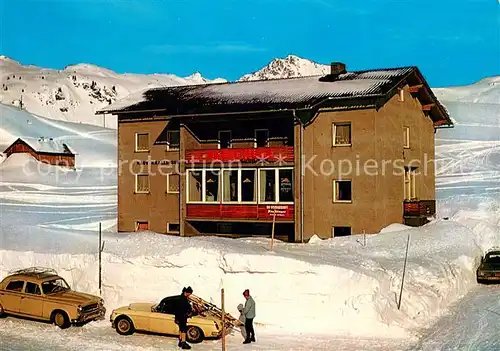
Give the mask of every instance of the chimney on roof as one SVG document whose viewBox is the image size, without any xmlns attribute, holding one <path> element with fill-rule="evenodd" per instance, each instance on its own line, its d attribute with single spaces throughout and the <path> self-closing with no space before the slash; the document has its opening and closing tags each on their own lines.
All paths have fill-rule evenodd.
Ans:
<svg viewBox="0 0 500 351">
<path fill-rule="evenodd" d="M 347 73 L 346 66 L 344 63 L 340 62 L 332 62 L 330 65 L 331 71 L 330 69 L 330 73 L 320 78 L 319 77 L 319 81 L 324 82 L 331 82 L 336 81 L 338 77 L 342 74 L 343 74 Z"/>
<path fill-rule="evenodd" d="M 331 65 L 331 73 L 330 71 L 331 76 L 337 77 L 338 76 L 341 74 L 347 73 L 345 64 L 341 62 L 332 62 Z"/>
</svg>

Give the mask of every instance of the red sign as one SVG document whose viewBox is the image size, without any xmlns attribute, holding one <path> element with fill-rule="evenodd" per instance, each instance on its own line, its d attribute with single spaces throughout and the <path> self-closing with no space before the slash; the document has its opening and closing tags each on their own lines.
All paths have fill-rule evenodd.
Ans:
<svg viewBox="0 0 500 351">
<path fill-rule="evenodd" d="M 224 219 L 246 219 L 267 220 L 272 219 L 276 212 L 276 220 L 294 220 L 294 205 L 248 205 L 236 204 L 232 205 L 228 204 L 187 204 L 187 209 L 186 214 L 188 218 Z"/>
<path fill-rule="evenodd" d="M 285 205 L 267 205 L 266 207 L 268 216 L 273 217 L 273 216 L 280 217 L 287 217 L 289 206 Z"/>
</svg>

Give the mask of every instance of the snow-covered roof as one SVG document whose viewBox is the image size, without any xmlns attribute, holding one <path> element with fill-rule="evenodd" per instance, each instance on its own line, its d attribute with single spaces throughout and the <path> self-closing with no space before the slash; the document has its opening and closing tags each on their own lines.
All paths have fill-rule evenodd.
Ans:
<svg viewBox="0 0 500 351">
<path fill-rule="evenodd" d="M 216 104 L 252 104 L 257 102 L 266 104 L 293 102 L 303 102 L 324 97 L 352 97 L 383 93 L 384 87 L 391 84 L 395 77 L 401 77 L 411 71 L 411 67 L 357 72 L 351 72 L 341 75 L 334 81 L 321 81 L 321 75 L 293 78 L 260 80 L 210 84 L 166 87 L 147 89 L 133 94 L 115 103 L 100 110 L 99 113 L 106 113 L 123 111 L 144 110 L 155 108 L 169 108 L 163 104 L 159 95 L 170 97 L 174 96 L 185 103 L 189 101 Z"/>
<path fill-rule="evenodd" d="M 145 100 L 145 93 L 152 88 L 145 88 L 132 93 L 125 97 L 105 107 L 100 109 L 99 112 L 104 113 L 109 113 L 109 111 L 118 110 L 124 109 L 137 103 Z"/>
<path fill-rule="evenodd" d="M 71 154 L 75 155 L 76 153 L 66 144 L 58 140 L 52 138 L 42 137 L 38 138 L 30 137 L 22 137 L 15 140 L 14 144 L 19 141 L 23 141 L 35 151 L 41 153 L 66 154 Z"/>
<path fill-rule="evenodd" d="M 403 67 L 343 73 L 336 77 L 319 75 L 281 79 L 258 80 L 223 83 L 153 88 L 128 97 L 99 111 L 98 113 L 115 113 L 120 114 L 139 111 L 160 112 L 165 115 L 195 115 L 216 113 L 295 109 L 309 109 L 321 102 L 328 101 L 328 108 L 380 106 L 385 103 L 390 92 L 395 90 L 400 84 L 412 74 L 422 77 L 416 67 Z M 441 115 L 435 119 L 444 119 Z"/>
</svg>

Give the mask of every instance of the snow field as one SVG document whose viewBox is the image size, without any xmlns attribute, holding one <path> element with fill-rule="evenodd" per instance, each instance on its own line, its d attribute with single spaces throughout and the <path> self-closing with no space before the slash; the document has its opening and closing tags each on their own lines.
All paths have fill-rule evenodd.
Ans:
<svg viewBox="0 0 500 351">
<path fill-rule="evenodd" d="M 225 287 L 227 311 L 238 317 L 236 306 L 243 302 L 242 291 L 249 288 L 257 303 L 257 323 L 271 331 L 358 337 L 408 338 L 414 329 L 442 314 L 450 304 L 466 293 L 475 282 L 475 270 L 478 258 L 482 252 L 480 247 L 485 236 L 477 236 L 467 227 L 451 221 L 441 221 L 418 229 L 407 229 L 369 236 L 366 247 L 361 245 L 354 238 L 327 240 L 305 245 L 278 243 L 273 252 L 268 251 L 268 240 L 262 239 L 239 240 L 218 238 L 182 238 L 165 236 L 152 233 L 108 235 L 104 233 L 105 247 L 103 255 L 103 294 L 109 314 L 114 308 L 134 302 L 159 302 L 162 297 L 179 293 L 183 286 L 192 285 L 195 294 L 220 305 L 220 288 Z M 97 239 L 94 252 L 84 254 L 0 251 L 0 273 L 3 277 L 8 270 L 31 266 L 44 266 L 56 269 L 73 288 L 98 294 Z M 411 234 L 409 255 L 401 309 L 397 309 L 407 234 Z M 67 237 L 78 245 L 79 236 Z"/>
</svg>

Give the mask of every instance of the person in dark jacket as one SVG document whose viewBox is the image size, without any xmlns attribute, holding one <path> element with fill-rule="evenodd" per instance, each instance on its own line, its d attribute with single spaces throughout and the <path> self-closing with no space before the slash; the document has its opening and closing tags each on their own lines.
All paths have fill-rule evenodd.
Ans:
<svg viewBox="0 0 500 351">
<path fill-rule="evenodd" d="M 174 304 L 174 308 L 175 322 L 179 327 L 179 341 L 178 346 L 184 349 L 191 349 L 191 347 L 186 341 L 187 325 L 187 321 L 188 317 L 192 315 L 192 307 L 188 299 L 189 296 L 193 293 L 193 289 L 190 286 L 186 288 L 183 288 L 181 295 L 177 298 Z"/>
</svg>

